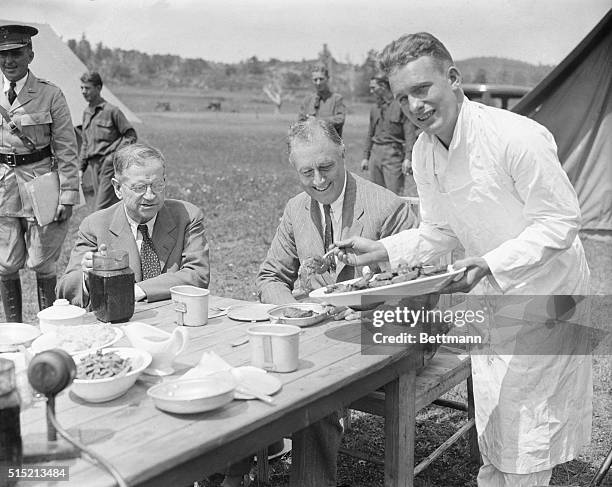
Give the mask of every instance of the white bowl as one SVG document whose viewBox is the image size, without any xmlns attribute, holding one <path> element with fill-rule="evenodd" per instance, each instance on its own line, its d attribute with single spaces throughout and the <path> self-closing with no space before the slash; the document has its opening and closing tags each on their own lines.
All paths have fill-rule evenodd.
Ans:
<svg viewBox="0 0 612 487">
<path fill-rule="evenodd" d="M 20 323 L 9 322 L 11 323 L 0 323 L 0 352 L 8 352 L 17 350 L 19 346 L 27 347 L 41 334 L 38 328 L 32 325 Z"/>
<path fill-rule="evenodd" d="M 55 331 L 57 326 L 66 326 L 79 325 L 83 324 L 84 317 L 87 312 L 85 309 L 72 305 L 65 299 L 58 299 L 54 301 L 53 305 L 41 311 L 37 315 L 39 322 L 40 328 L 43 333 L 49 333 Z"/>
<path fill-rule="evenodd" d="M 292 304 L 282 305 L 271 309 L 268 314 L 272 323 L 295 325 L 301 327 L 305 327 L 313 325 L 322 321 L 330 317 L 323 305 L 315 303 L 290 303 Z M 298 309 L 302 311 L 313 311 L 313 316 L 297 318 L 285 317 L 284 313 L 289 308 Z"/>
<path fill-rule="evenodd" d="M 147 392 L 159 409 L 169 412 L 181 414 L 193 414 L 212 410 L 222 407 L 233 400 L 236 383 L 231 373 L 226 371 L 215 373 L 201 378 L 182 380 L 184 379 L 158 384 L 150 388 Z"/>
<path fill-rule="evenodd" d="M 104 349 L 102 353 L 116 352 L 122 359 L 130 358 L 132 362 L 132 370 L 125 375 L 118 377 L 114 377 L 99 379 L 74 379 L 71 389 L 75 394 L 86 401 L 96 403 L 104 402 L 112 400 L 126 393 L 134 384 L 143 371 L 150 363 L 152 359 L 151 355 L 146 351 L 125 347 Z M 78 368 L 81 359 L 90 353 L 83 352 L 73 356 Z"/>
</svg>

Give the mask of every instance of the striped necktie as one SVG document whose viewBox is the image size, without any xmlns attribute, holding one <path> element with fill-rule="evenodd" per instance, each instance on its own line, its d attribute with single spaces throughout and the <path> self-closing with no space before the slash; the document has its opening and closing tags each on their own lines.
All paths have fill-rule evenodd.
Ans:
<svg viewBox="0 0 612 487">
<path fill-rule="evenodd" d="M 156 253 L 151 239 L 148 233 L 148 228 L 146 224 L 138 225 L 138 229 L 141 233 L 143 238 L 140 251 L 141 259 L 142 280 L 145 280 L 156 277 L 161 274 L 161 269 L 159 259 Z"/>
</svg>

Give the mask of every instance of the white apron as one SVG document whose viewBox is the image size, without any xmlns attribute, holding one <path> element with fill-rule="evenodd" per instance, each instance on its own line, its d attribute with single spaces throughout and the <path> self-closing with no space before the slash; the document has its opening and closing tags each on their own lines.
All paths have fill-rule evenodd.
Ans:
<svg viewBox="0 0 612 487">
<path fill-rule="evenodd" d="M 489 355 L 473 354 L 471 358 L 477 429 L 481 451 L 497 469 L 507 473 L 526 474 L 548 469 L 576 457 L 582 446 L 590 441 L 592 408 L 591 404 L 592 394 L 591 360 L 589 356 L 561 355 L 499 355 L 492 348 Z M 528 224 L 522 214 L 522 203 L 514 194 L 504 191 L 491 191 L 500 183 L 484 160 L 486 154 L 479 153 L 477 148 L 471 147 L 470 156 L 463 158 L 464 167 L 452 167 L 452 176 L 447 174 L 446 181 L 452 180 L 452 188 L 443 188 L 435 176 L 439 192 L 439 203 L 446 211 L 448 223 L 466 250 L 466 256 L 481 256 L 504 242 L 517 236 Z M 588 294 L 588 268 L 583 269 L 586 275 L 565 276 L 560 279 L 550 275 L 550 266 L 531 274 L 528 283 L 505 294 Z M 501 294 L 493 281 L 485 280 L 474 290 L 474 294 Z M 562 254 L 558 257 L 557 269 L 571 264 L 575 257 Z M 572 246 L 579 257 L 583 253 L 581 243 L 577 239 Z"/>
</svg>

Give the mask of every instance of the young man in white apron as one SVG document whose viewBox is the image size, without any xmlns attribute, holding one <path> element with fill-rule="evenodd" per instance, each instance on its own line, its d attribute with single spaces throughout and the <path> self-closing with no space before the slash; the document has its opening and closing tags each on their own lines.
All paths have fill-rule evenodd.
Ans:
<svg viewBox="0 0 612 487">
<path fill-rule="evenodd" d="M 471 102 L 463 94 L 460 74 L 445 46 L 429 33 L 419 33 L 402 37 L 385 48 L 380 59 L 382 67 L 388 75 L 393 93 L 406 115 L 423 131 L 413 148 L 413 169 L 420 199 L 421 223 L 418 229 L 411 229 L 376 242 L 355 238 L 337 242 L 339 258 L 354 265 L 388 260 L 392 267 L 402 262 L 415 265 L 445 254 L 461 244 L 467 257 L 454 265 L 467 268 L 462 279 L 444 291 L 491 295 L 588 295 L 590 274 L 579 236 L 580 212 L 576 194 L 560 165 L 553 137 L 544 127 L 529 119 L 507 111 Z M 591 357 L 574 353 L 525 353 L 515 348 L 509 352 L 472 355 L 472 364 L 477 430 L 484 463 L 478 475 L 479 487 L 530 487 L 548 484 L 554 466 L 575 458 L 583 445 L 590 441 L 592 402 Z M 530 325 L 519 318 L 518 324 Z"/>
</svg>

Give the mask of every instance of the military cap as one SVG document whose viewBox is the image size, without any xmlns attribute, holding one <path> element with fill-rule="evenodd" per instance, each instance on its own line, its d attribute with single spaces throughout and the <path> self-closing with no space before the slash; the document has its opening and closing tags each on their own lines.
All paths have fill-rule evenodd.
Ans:
<svg viewBox="0 0 612 487">
<path fill-rule="evenodd" d="M 2 25 L 0 28 L 0 51 L 5 51 L 19 48 L 27 45 L 31 43 L 31 37 L 37 34 L 38 30 L 34 27 L 23 25 Z"/>
</svg>

